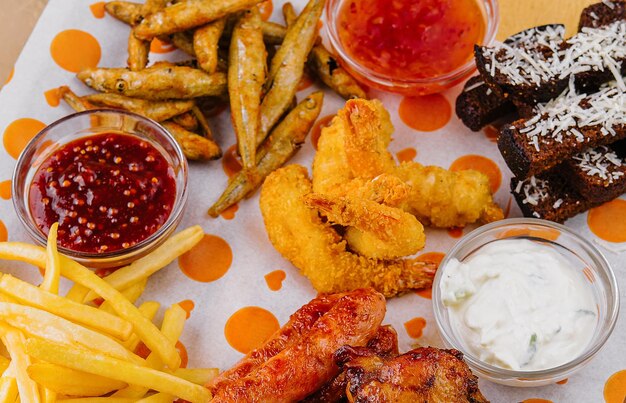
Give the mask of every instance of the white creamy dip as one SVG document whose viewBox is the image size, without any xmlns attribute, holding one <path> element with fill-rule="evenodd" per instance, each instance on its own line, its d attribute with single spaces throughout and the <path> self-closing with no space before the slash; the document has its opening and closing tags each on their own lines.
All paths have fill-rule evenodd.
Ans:
<svg viewBox="0 0 626 403">
<path fill-rule="evenodd" d="M 443 268 L 444 272 L 440 285 L 443 301 L 449 311 L 452 327 L 471 354 L 490 364 L 504 368 L 526 371 L 552 368 L 570 361 L 579 355 L 589 343 L 597 323 L 597 309 L 591 289 L 582 271 L 583 266 L 577 267 L 550 246 L 523 239 L 498 240 L 484 246 L 463 262 L 453 259 Z"/>
</svg>

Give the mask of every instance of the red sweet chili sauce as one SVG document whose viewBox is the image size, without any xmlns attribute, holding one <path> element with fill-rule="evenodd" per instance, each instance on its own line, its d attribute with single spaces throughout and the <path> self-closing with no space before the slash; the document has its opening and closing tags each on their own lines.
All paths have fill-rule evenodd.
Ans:
<svg viewBox="0 0 626 403">
<path fill-rule="evenodd" d="M 29 206 L 35 222 L 45 235 L 54 222 L 59 222 L 58 241 L 61 246 L 76 251 L 92 253 L 110 252 L 130 247 L 150 236 L 166 222 L 173 208 L 176 192 L 176 185 L 173 170 L 163 155 L 153 146 L 147 142 L 132 136 L 114 133 L 104 133 L 78 139 L 62 146 L 45 160 L 34 175 L 29 194 Z"/>
<path fill-rule="evenodd" d="M 342 5 L 337 18 L 339 39 L 349 55 L 360 64 L 374 71 L 397 80 L 425 79 L 438 76 L 450 72 L 463 65 L 473 57 L 473 45 L 481 42 L 484 37 L 486 26 L 485 18 L 476 0 L 347 0 Z"/>
</svg>

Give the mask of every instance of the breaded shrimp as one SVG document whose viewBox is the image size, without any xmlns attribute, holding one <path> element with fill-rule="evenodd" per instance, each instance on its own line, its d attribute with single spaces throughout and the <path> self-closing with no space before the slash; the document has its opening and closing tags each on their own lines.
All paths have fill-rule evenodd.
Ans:
<svg viewBox="0 0 626 403">
<path fill-rule="evenodd" d="M 425 243 L 424 229 L 421 223 L 412 215 L 400 209 L 383 205 L 372 201 L 351 196 L 338 197 L 326 196 L 315 193 L 304 196 L 304 201 L 307 206 L 317 210 L 331 222 L 348 227 L 344 237 L 352 250 L 364 256 L 379 259 L 392 259 L 415 254 L 424 247 Z"/>
<path fill-rule="evenodd" d="M 412 188 L 407 202 L 403 208 L 414 215 L 423 223 L 434 227 L 447 228 L 454 226 L 461 227 L 477 221 L 488 222 L 504 219 L 502 209 L 494 203 L 491 195 L 488 177 L 480 172 L 469 170 L 454 172 L 435 166 L 423 166 L 414 162 L 406 162 L 394 169 L 393 173 Z"/>
<path fill-rule="evenodd" d="M 304 167 L 297 165 L 289 165 L 274 172 L 267 178 L 261 190 L 260 205 L 268 236 L 274 247 L 309 279 L 318 292 L 337 292 L 365 287 L 371 287 L 389 297 L 411 290 L 430 287 L 435 270 L 435 265 L 414 260 L 393 260 L 387 261 L 368 258 L 349 252 L 346 247 L 346 243 L 330 224 L 322 222 L 317 212 L 308 208 L 302 197 L 312 192 L 312 186 Z"/>
<path fill-rule="evenodd" d="M 334 353 L 343 346 L 365 346 L 377 332 L 385 314 L 385 300 L 383 296 L 371 289 L 359 289 L 341 296 L 332 307 L 317 320 L 303 338 L 299 342 L 290 344 L 277 354 L 253 369 L 246 375 L 223 383 L 214 391 L 212 403 L 234 402 L 286 402 L 299 401 L 314 392 L 339 373 L 339 369 L 334 360 Z"/>
</svg>

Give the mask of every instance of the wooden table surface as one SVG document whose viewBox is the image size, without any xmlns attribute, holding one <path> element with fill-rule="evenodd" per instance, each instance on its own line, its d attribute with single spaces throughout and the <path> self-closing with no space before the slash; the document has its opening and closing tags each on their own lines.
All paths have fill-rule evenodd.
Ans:
<svg viewBox="0 0 626 403">
<path fill-rule="evenodd" d="M 586 5 L 596 2 L 595 0 L 500 0 L 500 12 L 501 18 L 498 39 L 502 39 L 527 27 L 550 23 L 564 23 L 571 34 L 577 27 L 579 13 Z M 3 6 L 0 15 L 0 41 L 3 45 L 3 49 L 0 55 L 0 83 L 3 77 L 7 77 L 22 48 L 47 1 L 43 0 L 3 0 Z M 90 4 L 98 0 L 85 0 Z"/>
</svg>

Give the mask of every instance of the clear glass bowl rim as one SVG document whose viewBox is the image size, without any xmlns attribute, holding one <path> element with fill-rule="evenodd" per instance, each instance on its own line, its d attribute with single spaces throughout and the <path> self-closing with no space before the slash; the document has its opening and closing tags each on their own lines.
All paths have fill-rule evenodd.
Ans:
<svg viewBox="0 0 626 403">
<path fill-rule="evenodd" d="M 339 7 L 344 0 L 326 0 L 325 10 L 326 20 L 325 29 L 332 47 L 339 58 L 349 65 L 351 69 L 377 84 L 386 87 L 411 87 L 421 85 L 443 84 L 455 82 L 470 72 L 475 66 L 475 62 L 473 57 L 469 59 L 466 63 L 447 73 L 435 77 L 404 80 L 398 79 L 379 73 L 360 64 L 346 52 L 340 41 L 335 20 L 332 16 L 333 7 Z M 498 0 L 475 0 L 485 7 L 486 25 L 485 35 L 482 44 L 487 45 L 492 44 L 495 39 L 499 25 L 499 7 Z"/>
<path fill-rule="evenodd" d="M 615 327 L 619 313 L 620 299 L 617 281 L 611 266 L 603 255 L 592 243 L 564 225 L 545 220 L 530 218 L 511 218 L 484 225 L 474 230 L 458 241 L 446 255 L 440 264 L 439 268 L 444 268 L 451 259 L 456 257 L 460 250 L 470 241 L 493 229 L 504 228 L 510 225 L 530 225 L 546 227 L 557 230 L 572 236 L 599 265 L 596 269 L 603 271 L 609 280 L 610 292 L 614 297 L 612 301 L 613 308 L 611 312 L 606 312 L 606 321 L 608 325 L 599 324 L 601 334 L 598 340 L 587 348 L 581 355 L 570 361 L 559 366 L 542 370 L 530 371 L 517 371 L 499 367 L 483 362 L 461 348 L 460 343 L 445 330 L 449 326 L 444 320 L 442 311 L 446 309 L 441 300 L 439 285 L 444 270 L 437 270 L 433 283 L 432 296 L 432 301 L 435 320 L 442 338 L 446 344 L 462 352 L 470 366 L 495 378 L 507 379 L 518 378 L 530 381 L 539 381 L 546 378 L 556 377 L 562 373 L 566 373 L 573 370 L 593 357 L 605 344 Z"/>
<path fill-rule="evenodd" d="M 32 138 L 21 153 L 16 163 L 12 177 L 12 194 L 15 195 L 28 192 L 19 189 L 28 185 L 17 180 L 28 155 L 36 151 L 32 149 L 39 141 L 43 137 L 52 129 L 65 123 L 70 120 L 93 114 L 106 114 L 125 115 L 154 126 L 174 150 L 177 159 L 181 162 L 180 167 L 182 171 L 182 183 L 176 182 L 176 186 L 182 188 L 181 196 L 176 198 L 174 208 L 166 221 L 160 228 L 147 238 L 128 248 L 104 253 L 90 253 L 72 250 L 58 245 L 59 253 L 75 258 L 87 260 L 104 260 L 108 261 L 138 253 L 156 242 L 165 234 L 171 231 L 173 226 L 177 225 L 186 205 L 188 194 L 187 184 L 188 180 L 188 164 L 181 147 L 171 134 L 159 123 L 151 119 L 129 111 L 106 108 L 97 108 L 70 114 L 61 118 L 46 126 Z M 12 197 L 13 206 L 17 216 L 31 237 L 41 245 L 47 244 L 47 239 L 35 223 L 26 207 L 25 201 Z M 48 155 L 55 150 L 49 150 Z M 98 134 L 94 131 L 92 135 Z M 137 134 L 128 134 L 133 136 Z"/>
</svg>

